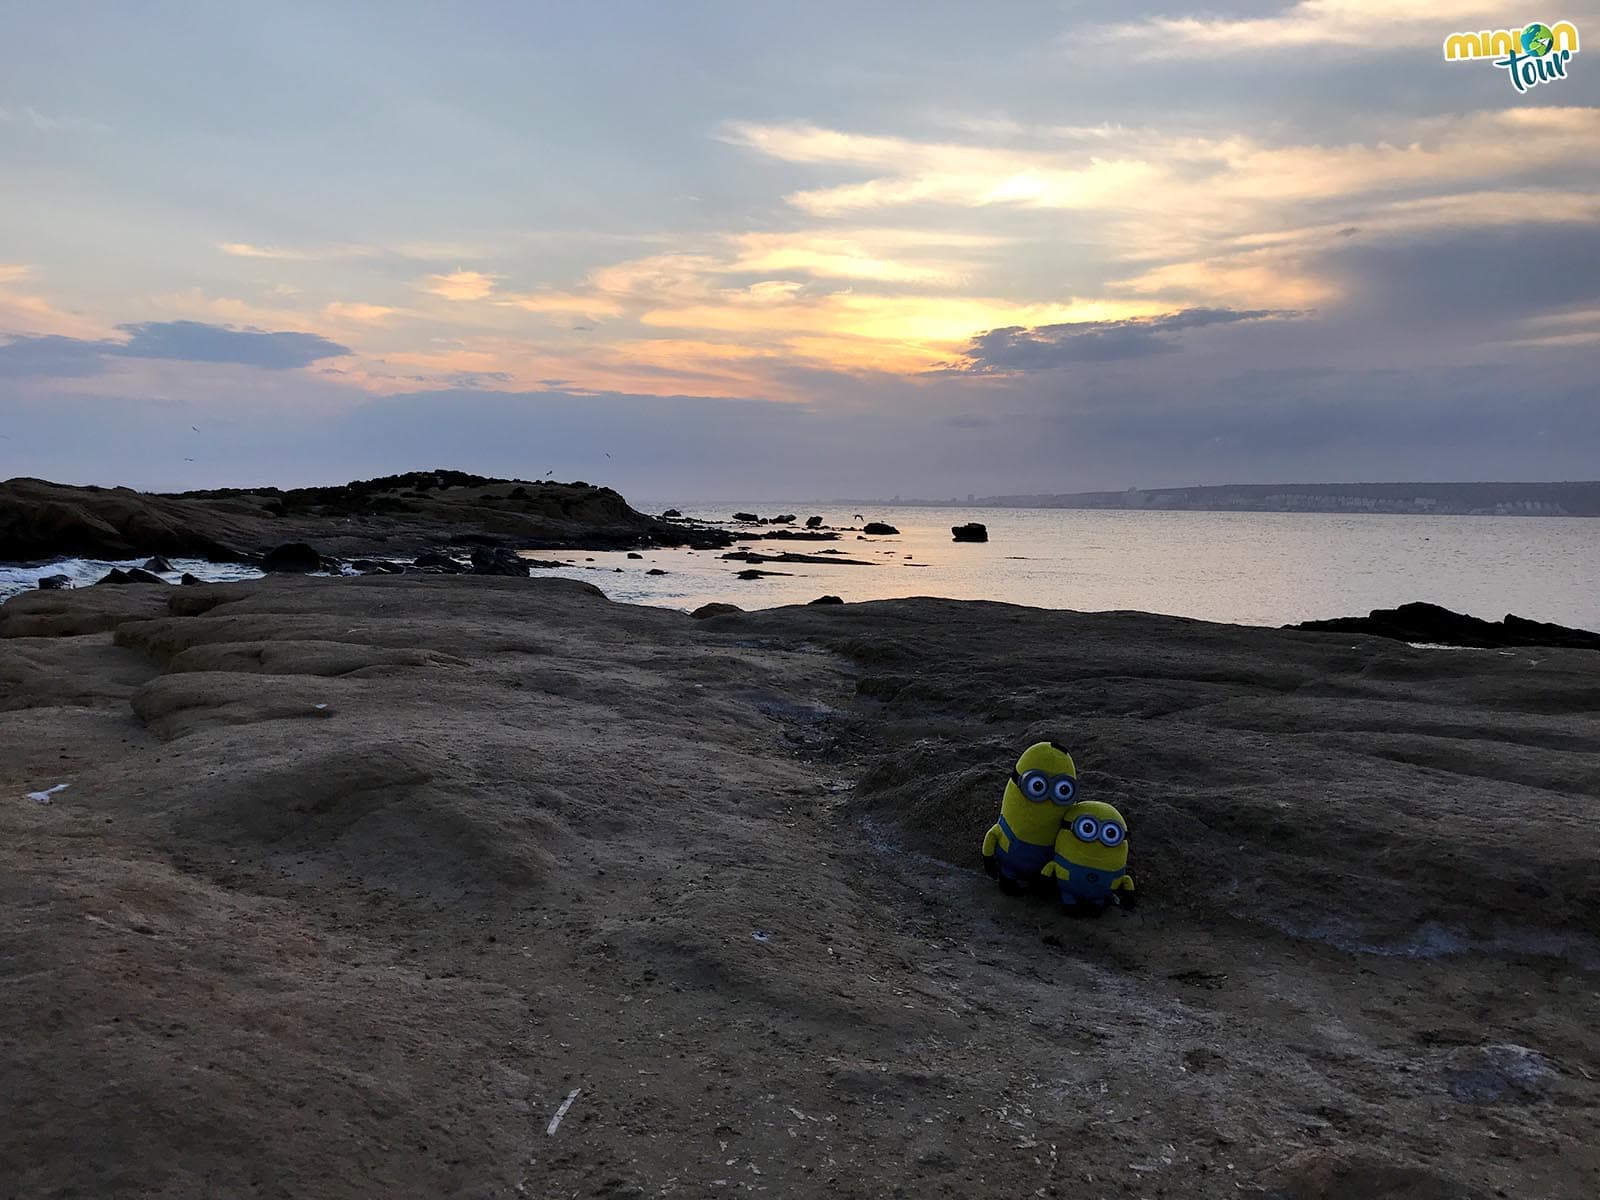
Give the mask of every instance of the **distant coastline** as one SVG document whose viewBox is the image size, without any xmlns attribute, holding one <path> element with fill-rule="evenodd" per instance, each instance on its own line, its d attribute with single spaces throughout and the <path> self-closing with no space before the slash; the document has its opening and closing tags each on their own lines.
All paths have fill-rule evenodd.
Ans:
<svg viewBox="0 0 1600 1200">
<path fill-rule="evenodd" d="M 891 503 L 906 506 L 1052 508 L 1186 511 L 1300 512 L 1374 514 L 1600 517 L 1600 481 L 1567 482 L 1389 483 L 1318 484 L 1303 483 L 1220 485 L 1071 493 L 975 497 L 945 500 L 894 499 Z"/>
</svg>

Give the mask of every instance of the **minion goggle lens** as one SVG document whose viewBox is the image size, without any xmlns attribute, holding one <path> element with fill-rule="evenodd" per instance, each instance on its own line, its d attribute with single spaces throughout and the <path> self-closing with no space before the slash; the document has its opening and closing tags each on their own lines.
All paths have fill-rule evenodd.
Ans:
<svg viewBox="0 0 1600 1200">
<path fill-rule="evenodd" d="M 1050 776 L 1039 770 L 1032 770 L 1019 774 L 1014 769 L 1009 776 L 1027 800 L 1035 802 L 1050 801 L 1063 807 L 1073 803 L 1076 793 L 1076 780 L 1070 775 Z"/>
</svg>

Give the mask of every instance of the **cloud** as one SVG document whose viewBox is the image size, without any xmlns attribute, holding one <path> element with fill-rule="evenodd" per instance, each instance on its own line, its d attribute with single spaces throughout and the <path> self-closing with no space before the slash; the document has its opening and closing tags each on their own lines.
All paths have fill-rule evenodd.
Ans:
<svg viewBox="0 0 1600 1200">
<path fill-rule="evenodd" d="M 95 121 L 67 114 L 46 114 L 28 105 L 18 109 L 0 106 L 0 123 L 24 125 L 41 132 L 65 131 L 104 132 L 110 127 Z"/>
<path fill-rule="evenodd" d="M 326 305 L 323 310 L 324 316 L 334 320 L 346 320 L 364 324 L 381 322 L 400 310 L 392 307 L 358 302 L 335 301 Z"/>
<path fill-rule="evenodd" d="M 218 248 L 230 256 L 243 258 L 285 261 L 318 261 L 375 257 L 382 253 L 378 248 L 359 244 L 338 245 L 316 248 L 292 248 L 272 246 L 262 246 L 241 242 L 219 243 Z"/>
<path fill-rule="evenodd" d="M 447 274 L 434 274 L 426 276 L 415 285 L 425 291 L 452 301 L 469 301 L 481 299 L 493 292 L 501 276 L 468 270 L 460 270 Z"/>
<path fill-rule="evenodd" d="M 1097 34 L 1105 43 L 1130 48 L 1139 58 L 1221 57 L 1254 54 L 1262 51 L 1334 48 L 1371 53 L 1411 49 L 1424 44 L 1441 43 L 1447 34 L 1504 14 L 1504 5 L 1494 0 L 1452 0 L 1446 3 L 1430 3 L 1425 0 L 1302 0 L 1271 16 L 1242 18 L 1160 17 L 1114 26 Z"/>
<path fill-rule="evenodd" d="M 1178 352 L 1182 347 L 1177 335 L 1183 331 L 1207 326 L 1297 316 L 1292 312 L 1268 310 L 1245 311 L 1214 308 L 1193 308 L 1158 316 L 1118 320 L 1077 322 L 1028 328 L 1009 327 L 990 330 L 973 338 L 965 353 L 966 361 L 961 370 L 976 373 L 1008 373 L 1046 370 L 1081 362 L 1098 362 L 1138 358 Z"/>
<path fill-rule="evenodd" d="M 304 367 L 328 358 L 352 354 L 348 348 L 318 335 L 298 332 L 269 332 L 251 329 L 239 330 L 189 320 L 118 325 L 116 329 L 128 335 L 125 341 L 80 339 L 53 335 L 13 337 L 0 346 L 0 376 L 68 378 L 99 374 L 108 358 L 132 358 L 251 366 L 271 370 L 286 370 Z"/>
</svg>

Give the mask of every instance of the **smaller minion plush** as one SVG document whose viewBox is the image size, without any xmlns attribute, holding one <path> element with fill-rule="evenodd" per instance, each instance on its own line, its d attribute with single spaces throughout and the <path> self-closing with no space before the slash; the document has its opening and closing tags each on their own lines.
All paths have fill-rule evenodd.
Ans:
<svg viewBox="0 0 1600 1200">
<path fill-rule="evenodd" d="M 1019 893 L 1038 877 L 1050 860 L 1064 814 L 1077 795 L 1077 773 L 1071 754 L 1054 742 L 1039 742 L 1027 748 L 1019 758 L 1004 789 L 999 820 L 987 831 L 982 849 L 986 872 L 997 879 L 1003 891 Z"/>
<path fill-rule="evenodd" d="M 1067 910 L 1097 916 L 1113 901 L 1126 908 L 1134 907 L 1134 882 L 1127 870 L 1127 823 L 1117 809 L 1104 802 L 1084 801 L 1073 804 L 1065 813 L 1052 858 L 1042 866 L 1042 875 L 1056 879 L 1061 903 Z"/>
</svg>

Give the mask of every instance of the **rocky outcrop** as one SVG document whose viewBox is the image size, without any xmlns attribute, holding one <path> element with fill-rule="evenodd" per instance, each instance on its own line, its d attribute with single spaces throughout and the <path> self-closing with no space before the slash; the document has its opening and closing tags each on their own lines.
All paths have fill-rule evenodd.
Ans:
<svg viewBox="0 0 1600 1200">
<path fill-rule="evenodd" d="M 881 522 L 868 522 L 863 526 L 862 533 L 869 535 L 881 536 L 896 535 L 901 531 L 892 525 Z"/>
<path fill-rule="evenodd" d="M 154 555 L 249 562 L 284 542 L 304 542 L 333 557 L 412 555 L 445 542 L 550 549 L 627 549 L 652 546 L 727 547 L 734 539 L 726 530 L 659 519 L 635 511 L 615 490 L 585 484 L 502 480 L 450 471 L 430 471 L 353 482 L 342 486 L 293 489 L 224 489 L 167 495 L 141 493 L 125 488 L 76 487 L 20 477 L 0 484 L 0 562 L 45 561 L 62 556 L 120 560 Z"/>
<path fill-rule="evenodd" d="M 482 548 L 474 551 L 471 556 L 471 574 L 485 576 L 519 577 L 526 578 L 529 573 L 528 563 L 513 551 L 505 548 Z"/>
<path fill-rule="evenodd" d="M 1368 616 L 1339 618 L 1301 623 L 1285 628 L 1311 631 L 1365 634 L 1413 643 L 1485 648 L 1533 646 L 1600 650 L 1600 633 L 1529 620 L 1508 614 L 1502 621 L 1492 622 L 1458 613 L 1430 603 L 1412 602 L 1393 609 L 1374 609 Z"/>
<path fill-rule="evenodd" d="M 823 518 L 819 515 L 814 515 L 807 518 L 804 525 L 808 529 L 819 529 L 823 523 Z"/>
<path fill-rule="evenodd" d="M 309 574 L 323 569 L 323 557 L 318 551 L 306 543 L 294 542 L 277 546 L 265 555 L 261 564 L 263 570 L 268 573 Z"/>
<path fill-rule="evenodd" d="M 952 527 L 952 541 L 957 542 L 984 543 L 988 541 L 987 527 L 981 523 L 972 522 Z"/>
<path fill-rule="evenodd" d="M 164 579 L 140 568 L 132 568 L 125 570 L 113 567 L 107 574 L 96 581 L 96 585 L 121 585 L 138 583 L 168 586 Z"/>
<path fill-rule="evenodd" d="M 711 602 L 701 606 L 692 611 L 691 616 L 696 619 L 705 619 L 718 616 L 736 614 L 745 611 L 738 606 L 726 603 Z"/>
</svg>

